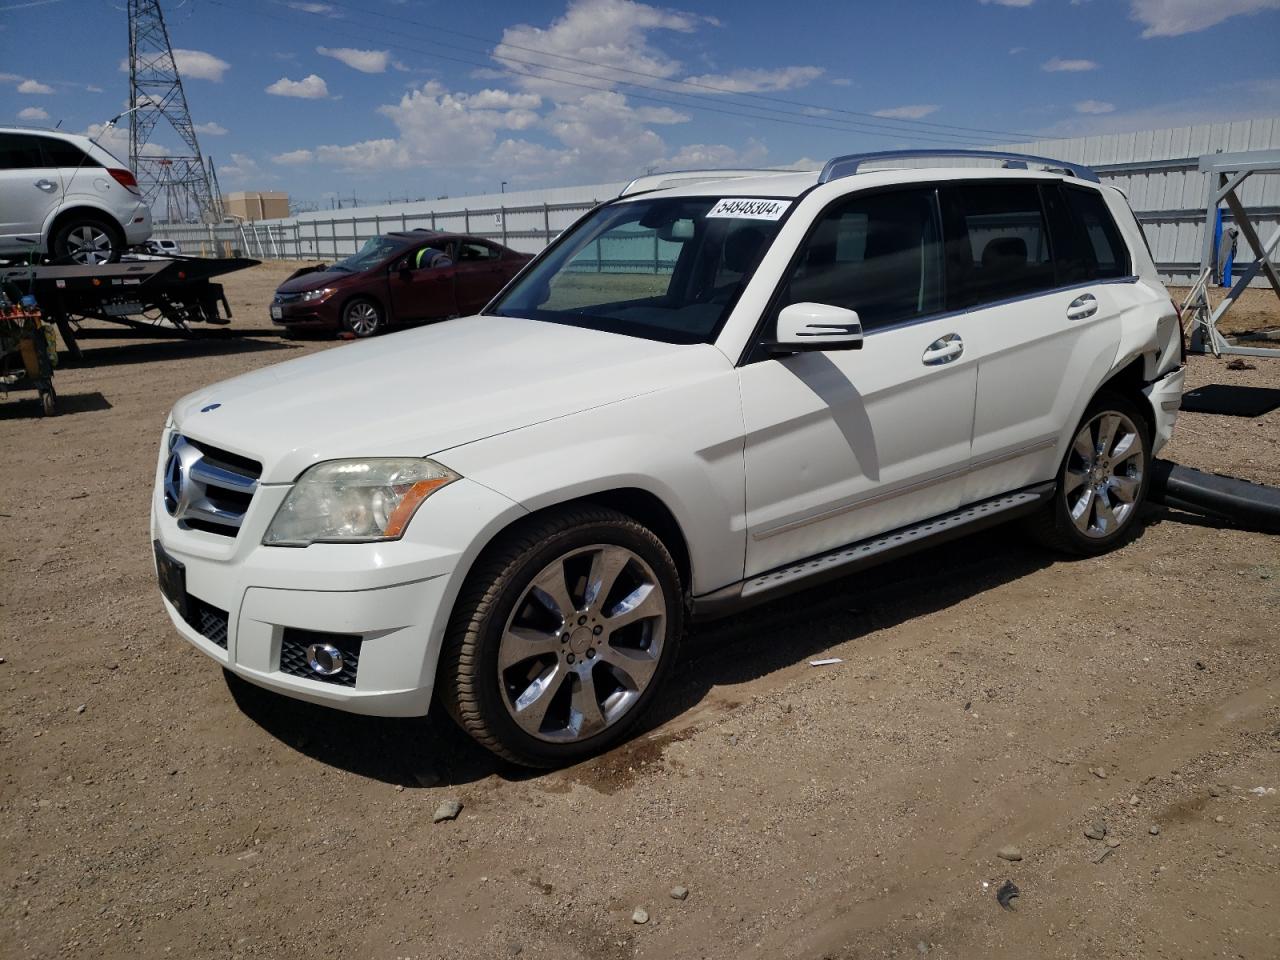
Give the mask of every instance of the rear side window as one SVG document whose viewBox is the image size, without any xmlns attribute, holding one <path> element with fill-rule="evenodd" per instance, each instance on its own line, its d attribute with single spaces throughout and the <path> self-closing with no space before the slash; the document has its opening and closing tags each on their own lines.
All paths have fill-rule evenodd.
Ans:
<svg viewBox="0 0 1280 960">
<path fill-rule="evenodd" d="M 6 133 L 0 133 L 0 169 L 6 170 L 39 168 L 44 165 L 39 145 L 40 138 L 30 135 Z"/>
<path fill-rule="evenodd" d="M 815 302 L 857 310 L 864 329 L 870 330 L 937 312 L 942 304 L 942 250 L 934 189 L 897 191 L 858 197 L 829 209 L 820 219 L 798 254 L 797 262 L 783 288 L 777 308 L 800 302 Z"/>
<path fill-rule="evenodd" d="M 1103 197 L 1095 190 L 1064 186 L 1063 191 L 1082 240 L 1083 253 L 1088 262 L 1091 274 L 1084 279 L 1104 279 L 1129 276 L 1130 267 L 1126 248 Z"/>
<path fill-rule="evenodd" d="M 79 167 L 98 167 L 102 165 L 72 143 L 54 137 L 38 137 L 39 142 L 44 154 L 44 165 L 48 167 L 72 168 Z"/>
<path fill-rule="evenodd" d="M 1003 183 L 948 186 L 941 191 L 946 242 L 947 298 L 948 309 L 960 309 L 1052 289 L 1057 283 L 1047 227 L 1036 183 Z"/>
</svg>

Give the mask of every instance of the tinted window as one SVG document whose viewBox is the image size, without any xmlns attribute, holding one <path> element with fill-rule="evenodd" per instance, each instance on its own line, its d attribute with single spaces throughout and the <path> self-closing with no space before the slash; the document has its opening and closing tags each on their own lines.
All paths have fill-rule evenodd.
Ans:
<svg viewBox="0 0 1280 960">
<path fill-rule="evenodd" d="M 800 250 L 797 261 L 783 287 L 778 308 L 794 303 L 815 302 L 857 310 L 864 328 L 869 330 L 939 311 L 942 305 L 942 257 L 934 190 L 924 189 L 860 196 L 832 208 L 823 215 Z"/>
<path fill-rule="evenodd" d="M 1049 227 L 1057 281 L 1058 285 L 1070 285 L 1088 281 L 1094 277 L 1095 266 L 1092 254 L 1087 250 L 1088 242 L 1078 227 L 1067 203 L 1063 189 L 1058 184 L 1042 184 L 1041 196 Z"/>
<path fill-rule="evenodd" d="M 39 138 L 29 135 L 5 133 L 0 133 L 0 169 L 31 169 L 43 167 L 43 162 L 39 147 Z"/>
<path fill-rule="evenodd" d="M 1090 262 L 1091 276 L 1086 279 L 1123 277 L 1129 274 L 1127 251 L 1101 194 L 1094 190 L 1065 186 L 1064 191 L 1068 205 L 1074 216 L 1078 229 L 1083 236 L 1083 254 Z"/>
<path fill-rule="evenodd" d="M 483 243 L 464 241 L 459 244 L 459 254 L 458 259 L 462 262 L 471 262 L 498 259 L 501 252 Z"/>
<path fill-rule="evenodd" d="M 49 137 L 37 137 L 44 154 L 44 165 L 50 167 L 100 167 L 100 164 L 75 145 L 60 139 Z"/>
<path fill-rule="evenodd" d="M 942 192 L 946 236 L 948 305 L 952 310 L 1051 289 L 1056 282 L 1047 229 L 1037 186 L 1034 182 L 948 186 Z"/>
</svg>

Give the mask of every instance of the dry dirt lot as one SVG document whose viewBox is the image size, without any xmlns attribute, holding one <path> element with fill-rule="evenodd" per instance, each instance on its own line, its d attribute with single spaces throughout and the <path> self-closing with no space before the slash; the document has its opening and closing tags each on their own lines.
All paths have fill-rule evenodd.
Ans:
<svg viewBox="0 0 1280 960">
<path fill-rule="evenodd" d="M 173 633 L 156 597 L 147 531 L 148 498 L 159 432 L 169 404 L 196 385 L 339 344 L 279 340 L 263 317 L 267 296 L 287 268 L 271 264 L 228 279 L 238 325 L 255 333 L 226 343 L 86 341 L 86 362 L 57 374 L 65 415 L 42 420 L 30 399 L 0 403 L 0 957 L 528 958 L 623 960 L 627 958 L 1277 958 L 1280 942 L 1280 540 L 1152 507 L 1141 538 L 1106 558 L 1072 562 L 1048 555 L 1006 530 L 985 533 L 689 633 L 675 682 L 644 734 L 612 753 L 560 773 L 531 773 L 496 762 L 442 720 L 360 719 L 272 697 L 233 683 Z M 1280 484 L 1280 410 L 1254 420 L 1186 414 L 1169 458 Z M 1193 357 L 1190 380 L 1280 387 L 1280 360 L 1257 360 L 1248 371 Z M 445 797 L 465 804 L 459 819 L 433 826 L 431 814 Z M 1008 879 L 1022 892 L 1005 911 L 994 893 Z M 1083 835 L 1093 821 L 1106 823 L 1106 841 Z M 1007 844 L 1019 847 L 1020 861 L 996 856 Z"/>
</svg>

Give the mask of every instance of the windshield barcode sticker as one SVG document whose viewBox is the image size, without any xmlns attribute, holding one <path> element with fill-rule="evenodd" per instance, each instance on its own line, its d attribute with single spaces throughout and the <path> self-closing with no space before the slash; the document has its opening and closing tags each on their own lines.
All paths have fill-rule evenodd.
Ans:
<svg viewBox="0 0 1280 960">
<path fill-rule="evenodd" d="M 781 218 L 790 206 L 790 201 L 744 198 L 720 199 L 706 216 L 708 218 L 734 218 L 757 219 L 775 221 Z"/>
</svg>

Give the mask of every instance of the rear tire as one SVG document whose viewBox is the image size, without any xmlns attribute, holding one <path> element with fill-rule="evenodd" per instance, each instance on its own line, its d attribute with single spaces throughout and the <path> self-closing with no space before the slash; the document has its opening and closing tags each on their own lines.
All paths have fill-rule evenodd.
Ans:
<svg viewBox="0 0 1280 960">
<path fill-rule="evenodd" d="M 367 298 L 356 298 L 347 303 L 343 308 L 342 317 L 343 328 L 358 338 L 366 338 L 376 335 L 384 326 L 384 314 L 378 304 Z"/>
<path fill-rule="evenodd" d="M 122 254 L 124 246 L 123 238 L 118 227 L 101 219 L 90 217 L 73 217 L 60 225 L 54 236 L 51 246 L 53 255 L 56 260 L 92 266 L 117 262 Z"/>
<path fill-rule="evenodd" d="M 556 767 L 575 763 L 619 743 L 632 730 L 669 674 L 683 628 L 684 605 L 679 574 L 668 550 L 655 534 L 626 515 L 604 508 L 584 505 L 526 523 L 501 537 L 478 561 L 457 601 L 441 655 L 439 696 L 443 706 L 464 731 L 493 753 L 529 767 Z"/>
<path fill-rule="evenodd" d="M 1138 530 L 1138 516 L 1147 496 L 1152 472 L 1151 429 L 1144 411 L 1133 401 L 1121 394 L 1103 390 L 1090 402 L 1060 465 L 1051 501 L 1027 520 L 1028 529 L 1038 541 L 1056 550 L 1079 556 L 1094 556 L 1108 551 L 1126 542 Z"/>
</svg>

